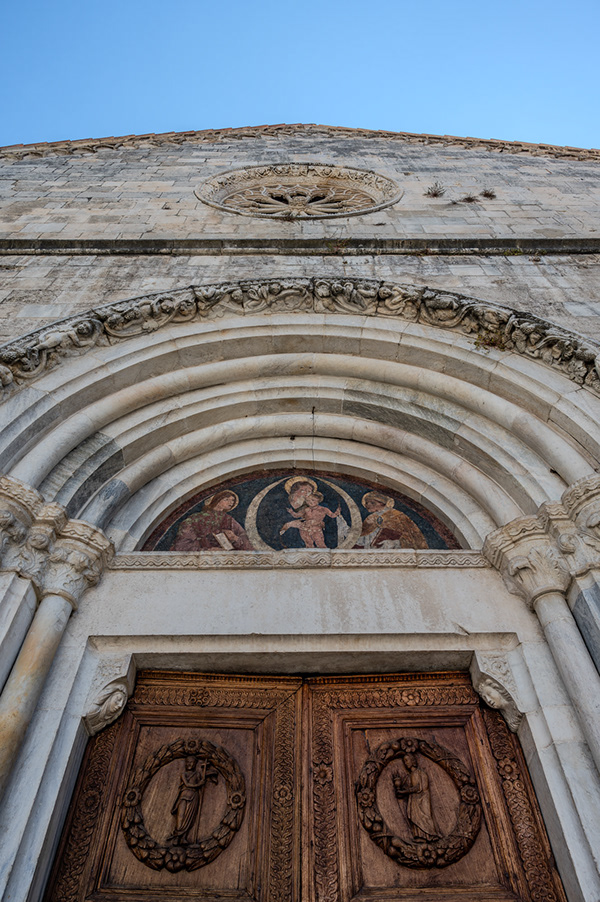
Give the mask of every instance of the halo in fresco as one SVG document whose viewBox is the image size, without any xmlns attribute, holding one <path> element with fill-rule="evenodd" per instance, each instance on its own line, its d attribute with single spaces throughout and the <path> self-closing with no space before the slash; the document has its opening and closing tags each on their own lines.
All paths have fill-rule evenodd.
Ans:
<svg viewBox="0 0 600 902">
<path fill-rule="evenodd" d="M 260 471 L 201 492 L 186 501 L 157 527 L 145 543 L 143 550 L 194 552 L 209 550 L 235 550 L 282 551 L 288 549 L 325 549 L 374 551 L 381 549 L 437 549 L 460 548 L 459 543 L 445 525 L 428 510 L 395 490 L 370 484 L 347 475 L 296 471 Z"/>
</svg>

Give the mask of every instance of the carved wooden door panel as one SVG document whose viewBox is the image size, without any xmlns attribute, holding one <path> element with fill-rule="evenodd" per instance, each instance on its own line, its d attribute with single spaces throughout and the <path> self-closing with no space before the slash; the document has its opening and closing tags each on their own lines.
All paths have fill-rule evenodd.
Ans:
<svg viewBox="0 0 600 902">
<path fill-rule="evenodd" d="M 518 744 L 497 712 L 483 710 L 466 674 L 383 676 L 308 680 L 305 689 L 305 733 L 310 763 L 310 777 L 305 782 L 305 823 L 304 902 L 388 902 L 392 900 L 486 902 L 516 900 L 562 902 L 564 898 Z"/>
<path fill-rule="evenodd" d="M 89 899 L 110 902 L 171 902 L 209 900 L 288 902 L 299 897 L 300 779 L 298 748 L 300 679 L 225 678 L 188 674 L 141 673 L 124 717 L 91 741 L 47 898 L 53 902 L 82 902 Z"/>
<path fill-rule="evenodd" d="M 258 902 L 368 902 L 460 900 L 464 902 L 565 902 L 521 753 L 500 715 L 481 706 L 466 674 L 443 674 L 301 679 L 142 673 L 124 717 L 91 741 L 45 902 L 215 902 L 251 900 Z"/>
</svg>

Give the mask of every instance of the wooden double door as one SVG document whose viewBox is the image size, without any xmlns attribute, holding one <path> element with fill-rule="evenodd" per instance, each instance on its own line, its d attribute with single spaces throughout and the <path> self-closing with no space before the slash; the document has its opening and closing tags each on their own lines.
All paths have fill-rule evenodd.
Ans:
<svg viewBox="0 0 600 902">
<path fill-rule="evenodd" d="M 248 900 L 259 902 L 390 902 L 394 900 L 485 902 L 512 900 L 563 902 L 564 898 L 518 743 L 497 713 L 482 707 L 466 674 L 447 673 L 299 679 L 147 672 L 139 675 L 135 692 L 122 718 L 90 741 L 46 897 L 47 902 L 158 902 Z"/>
</svg>

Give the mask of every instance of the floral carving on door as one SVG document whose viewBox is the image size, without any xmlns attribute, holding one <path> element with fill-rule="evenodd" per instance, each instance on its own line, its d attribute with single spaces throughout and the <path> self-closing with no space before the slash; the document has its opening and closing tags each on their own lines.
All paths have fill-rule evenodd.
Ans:
<svg viewBox="0 0 600 902">
<path fill-rule="evenodd" d="M 140 675 L 124 716 L 91 740 L 46 896 L 46 902 L 175 902 L 359 902 L 455 902 L 565 902 L 519 745 L 499 713 L 484 706 L 464 673 L 448 673 L 343 677 L 281 678 L 147 672 Z"/>
</svg>

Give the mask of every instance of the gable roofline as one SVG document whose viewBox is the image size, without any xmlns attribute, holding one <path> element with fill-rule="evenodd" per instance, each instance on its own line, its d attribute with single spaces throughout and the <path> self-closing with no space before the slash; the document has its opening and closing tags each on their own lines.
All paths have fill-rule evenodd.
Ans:
<svg viewBox="0 0 600 902">
<path fill-rule="evenodd" d="M 380 138 L 416 145 L 440 145 L 501 153 L 522 154 L 583 161 L 600 161 L 600 149 L 553 145 L 458 136 L 421 134 L 299 123 L 232 128 L 136 135 L 112 136 L 95 139 L 83 139 L 0 146 L 0 157 L 9 158 L 42 157 L 50 155 L 71 155 L 77 153 L 95 153 L 104 149 L 134 148 L 167 144 L 200 143 L 215 143 L 252 138 L 288 136 L 326 136 L 354 137 L 367 139 Z"/>
</svg>

